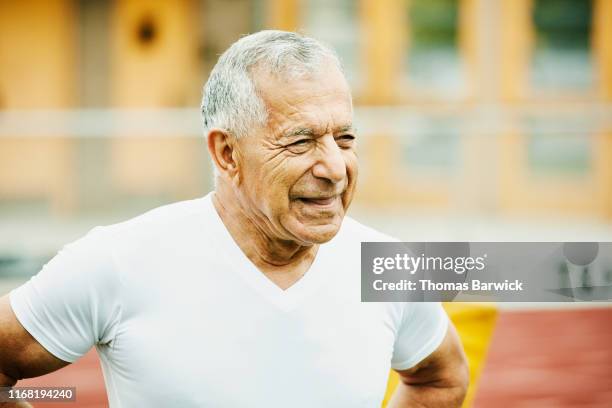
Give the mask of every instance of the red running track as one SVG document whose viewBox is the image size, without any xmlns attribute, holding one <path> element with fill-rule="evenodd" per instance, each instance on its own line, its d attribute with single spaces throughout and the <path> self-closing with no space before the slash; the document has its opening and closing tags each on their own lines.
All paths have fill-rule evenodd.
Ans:
<svg viewBox="0 0 612 408">
<path fill-rule="evenodd" d="M 605 309 L 538 311 L 501 313 L 492 341 L 478 388 L 474 407 L 479 408 L 549 408 L 579 407 L 584 408 L 612 408 L 612 308 Z"/>
<path fill-rule="evenodd" d="M 41 377 L 33 378 L 21 381 L 17 385 L 18 387 L 37 386 L 76 387 L 76 403 L 38 403 L 32 405 L 36 408 L 60 408 L 64 407 L 69 408 L 75 407 L 82 408 L 103 408 L 108 406 L 105 387 L 98 358 L 95 350 L 92 350 L 76 362 L 55 372 Z"/>
</svg>

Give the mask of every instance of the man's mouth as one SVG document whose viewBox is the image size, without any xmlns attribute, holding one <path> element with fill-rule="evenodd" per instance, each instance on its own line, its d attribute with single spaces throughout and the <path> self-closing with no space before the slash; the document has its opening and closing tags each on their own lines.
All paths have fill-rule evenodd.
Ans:
<svg viewBox="0 0 612 408">
<path fill-rule="evenodd" d="M 300 197 L 299 200 L 307 204 L 315 205 L 324 207 L 332 205 L 336 200 L 339 196 L 333 196 L 331 197 Z"/>
</svg>

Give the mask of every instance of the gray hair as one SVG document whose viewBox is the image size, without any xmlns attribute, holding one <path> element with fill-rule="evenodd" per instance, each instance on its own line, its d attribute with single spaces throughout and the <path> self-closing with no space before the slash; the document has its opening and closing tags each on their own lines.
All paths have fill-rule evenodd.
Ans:
<svg viewBox="0 0 612 408">
<path fill-rule="evenodd" d="M 222 54 L 212 71 L 204 88 L 201 110 L 205 129 L 218 128 L 225 129 L 237 137 L 245 136 L 254 126 L 265 125 L 268 116 L 264 101 L 258 96 L 256 87 L 251 75 L 254 68 L 266 70 L 271 73 L 291 78 L 303 76 L 314 72 L 321 67 L 324 61 L 331 61 L 342 71 L 339 59 L 331 48 L 316 40 L 296 33 L 273 30 L 265 30 L 241 38 Z"/>
</svg>

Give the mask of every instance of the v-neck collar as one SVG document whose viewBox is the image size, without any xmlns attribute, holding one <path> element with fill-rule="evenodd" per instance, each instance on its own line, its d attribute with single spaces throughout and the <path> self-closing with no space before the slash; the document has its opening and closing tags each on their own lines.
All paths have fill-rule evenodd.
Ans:
<svg viewBox="0 0 612 408">
<path fill-rule="evenodd" d="M 256 267 L 240 248 L 231 235 L 223 222 L 212 201 L 214 191 L 204 196 L 205 211 L 209 211 L 213 229 L 212 233 L 214 237 L 213 241 L 217 248 L 224 256 L 241 278 L 264 298 L 278 308 L 286 312 L 294 309 L 307 296 L 319 286 L 323 273 L 321 265 L 328 252 L 325 245 L 320 245 L 313 261 L 309 268 L 301 278 L 288 288 L 284 290 L 278 286 Z"/>
</svg>

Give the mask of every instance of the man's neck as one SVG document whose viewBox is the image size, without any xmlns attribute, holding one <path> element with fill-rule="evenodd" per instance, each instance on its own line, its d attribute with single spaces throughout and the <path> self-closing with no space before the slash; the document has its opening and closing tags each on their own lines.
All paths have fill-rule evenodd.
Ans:
<svg viewBox="0 0 612 408">
<path fill-rule="evenodd" d="M 218 187 L 212 198 L 214 206 L 222 221 L 232 237 L 245 255 L 250 259 L 253 264 L 279 287 L 286 289 L 302 277 L 311 265 L 317 253 L 318 245 L 302 245 L 295 241 L 272 238 L 265 230 L 265 226 L 259 226 L 242 207 L 239 201 L 228 188 Z"/>
</svg>

